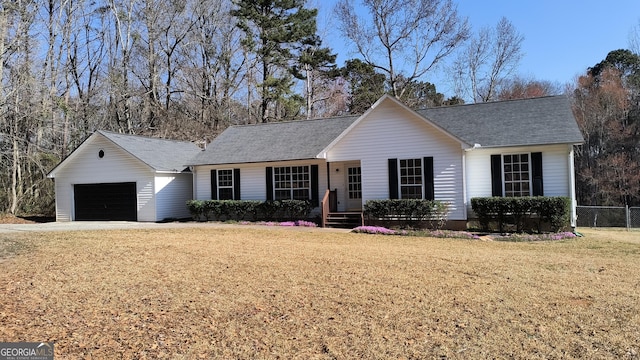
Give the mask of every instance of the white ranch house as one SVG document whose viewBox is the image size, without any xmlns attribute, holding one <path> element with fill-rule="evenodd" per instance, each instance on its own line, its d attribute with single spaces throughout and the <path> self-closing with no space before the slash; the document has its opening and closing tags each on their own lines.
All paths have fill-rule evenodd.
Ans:
<svg viewBox="0 0 640 360">
<path fill-rule="evenodd" d="M 471 213 L 470 199 L 474 197 L 499 196 L 567 196 L 574 200 L 572 221 L 575 226 L 574 145 L 584 142 L 566 96 L 558 96 L 413 110 L 385 94 L 364 114 L 320 119 L 229 127 L 202 151 L 193 151 L 196 145 L 172 142 L 177 148 L 184 146 L 184 152 L 158 147 L 154 154 L 174 163 L 170 166 L 157 166 L 143 159 L 136 149 L 121 143 L 130 136 L 98 131 L 49 174 L 56 179 L 56 206 L 58 221 L 78 220 L 78 209 L 74 207 L 74 188 L 79 184 L 136 182 L 136 208 L 138 221 L 158 221 L 165 217 L 175 217 L 185 209 L 184 201 L 187 187 L 191 189 L 190 198 L 202 200 L 211 199 L 257 200 L 308 199 L 316 206 L 316 214 L 327 213 L 319 206 L 330 193 L 334 199 L 330 213 L 360 213 L 366 201 L 376 199 L 417 198 L 445 201 L 449 204 L 449 228 L 464 228 Z M 175 186 L 183 196 L 169 201 L 159 191 L 163 177 L 169 175 L 184 184 Z M 98 157 L 99 148 L 112 157 L 105 160 Z M 193 186 L 184 185 L 188 177 Z"/>
<path fill-rule="evenodd" d="M 566 97 L 558 96 L 436 108 L 413 111 L 391 96 L 384 95 L 363 115 L 299 121 L 229 127 L 189 163 L 194 176 L 194 199 L 232 199 L 253 200 L 284 199 L 309 199 L 317 205 L 328 190 L 334 190 L 337 202 L 333 212 L 360 212 L 366 201 L 376 199 L 417 198 L 445 201 L 449 204 L 449 228 L 465 228 L 471 210 L 470 199 L 474 197 L 499 196 L 567 196 L 573 199 L 573 221 L 575 221 L 574 158 L 573 146 L 582 143 L 583 139 Z"/>
</svg>

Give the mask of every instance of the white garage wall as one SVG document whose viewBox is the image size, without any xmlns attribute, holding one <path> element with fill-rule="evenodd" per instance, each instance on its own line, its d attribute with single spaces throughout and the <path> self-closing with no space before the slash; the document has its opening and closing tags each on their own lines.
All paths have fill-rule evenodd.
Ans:
<svg viewBox="0 0 640 360">
<path fill-rule="evenodd" d="M 63 167 L 57 169 L 55 180 L 56 200 L 56 221 L 70 221 L 74 219 L 73 198 L 73 184 L 136 182 L 138 221 L 155 221 L 154 178 L 154 173 L 149 167 L 138 160 L 100 135 L 96 134 L 89 139 L 70 157 Z M 98 153 L 102 149 L 106 155 L 100 159 Z"/>
<path fill-rule="evenodd" d="M 185 203 L 192 198 L 193 190 L 193 183 L 191 173 L 185 173 L 183 174 L 156 174 L 155 181 L 156 205 L 156 221 L 172 218 L 189 218 L 190 214 Z"/>
</svg>

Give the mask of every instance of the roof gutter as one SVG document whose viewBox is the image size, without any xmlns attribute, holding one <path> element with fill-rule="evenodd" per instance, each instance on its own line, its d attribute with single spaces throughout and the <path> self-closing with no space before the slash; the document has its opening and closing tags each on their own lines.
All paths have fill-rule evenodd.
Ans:
<svg viewBox="0 0 640 360">
<path fill-rule="evenodd" d="M 559 142 L 557 143 L 548 143 L 526 144 L 515 144 L 503 145 L 483 146 L 477 143 L 472 147 L 465 149 L 465 151 L 470 151 L 478 149 L 491 149 L 508 148 L 519 147 L 540 146 L 563 145 L 581 145 L 585 142 Z"/>
</svg>

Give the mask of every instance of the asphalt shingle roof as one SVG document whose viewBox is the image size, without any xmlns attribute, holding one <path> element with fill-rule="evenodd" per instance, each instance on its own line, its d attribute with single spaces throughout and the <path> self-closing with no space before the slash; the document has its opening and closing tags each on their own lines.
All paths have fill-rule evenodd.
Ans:
<svg viewBox="0 0 640 360">
<path fill-rule="evenodd" d="M 468 144 L 479 144 L 483 147 L 497 147 L 570 143 L 568 144 L 583 143 L 583 137 L 573 115 L 569 101 L 566 96 L 550 96 L 528 99 L 503 101 L 424 109 L 417 112 Z"/>
<path fill-rule="evenodd" d="M 278 161 L 287 160 L 313 159 L 356 120 L 359 116 L 349 116 L 310 120 L 283 122 L 229 127 L 209 144 L 206 149 L 188 163 L 190 165 L 206 165 Z"/>
<path fill-rule="evenodd" d="M 186 167 L 190 159 L 202 151 L 198 146 L 190 142 L 179 141 L 116 133 L 102 130 L 96 131 L 129 153 L 157 171 L 183 171 Z"/>
<path fill-rule="evenodd" d="M 575 144 L 583 142 L 583 138 L 574 118 L 568 98 L 563 95 L 537 98 L 432 108 L 416 111 L 421 115 L 441 128 L 471 146 L 478 144 L 482 147 L 496 147 L 551 144 Z M 186 164 L 190 165 L 210 165 L 308 159 L 313 159 L 355 121 L 360 117 L 358 115 L 331 118 L 240 126 L 232 126 L 219 135 L 207 148 Z"/>
</svg>

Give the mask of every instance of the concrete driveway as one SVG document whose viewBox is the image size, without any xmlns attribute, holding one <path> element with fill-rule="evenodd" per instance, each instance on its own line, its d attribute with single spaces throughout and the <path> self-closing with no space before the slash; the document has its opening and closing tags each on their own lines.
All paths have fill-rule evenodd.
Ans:
<svg viewBox="0 0 640 360">
<path fill-rule="evenodd" d="M 348 229 L 296 227 L 274 226 L 229 224 L 213 222 L 175 222 L 161 223 L 139 222 L 115 221 L 76 221 L 72 222 L 54 222 L 31 224 L 0 224 L 0 233 L 39 232 L 62 231 L 79 231 L 102 230 L 135 229 L 163 229 L 186 228 L 209 228 L 213 229 L 220 228 L 234 229 L 241 228 L 280 229 L 312 230 L 321 231 L 348 232 Z"/>
</svg>

